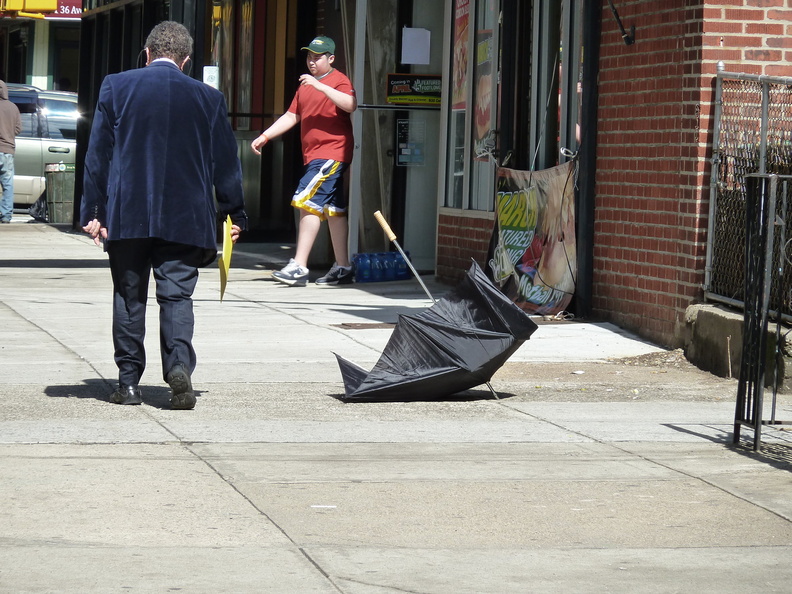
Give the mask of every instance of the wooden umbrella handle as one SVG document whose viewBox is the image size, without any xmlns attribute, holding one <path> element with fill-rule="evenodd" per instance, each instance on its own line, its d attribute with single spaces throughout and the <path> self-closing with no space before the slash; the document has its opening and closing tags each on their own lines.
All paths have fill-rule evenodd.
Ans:
<svg viewBox="0 0 792 594">
<path fill-rule="evenodd" d="M 390 241 L 396 241 L 397 237 L 388 224 L 384 217 L 379 210 L 374 212 L 374 216 L 381 226 L 385 233 L 388 237 Z"/>
</svg>

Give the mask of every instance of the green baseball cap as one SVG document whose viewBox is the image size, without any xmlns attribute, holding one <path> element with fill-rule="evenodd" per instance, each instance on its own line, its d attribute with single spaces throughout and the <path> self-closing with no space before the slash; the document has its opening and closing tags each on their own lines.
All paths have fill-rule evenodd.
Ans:
<svg viewBox="0 0 792 594">
<path fill-rule="evenodd" d="M 322 54 L 326 53 L 333 54 L 335 53 L 335 44 L 333 40 L 325 36 L 318 36 L 311 41 L 307 46 L 300 48 L 303 50 L 307 50 L 317 54 Z"/>
</svg>

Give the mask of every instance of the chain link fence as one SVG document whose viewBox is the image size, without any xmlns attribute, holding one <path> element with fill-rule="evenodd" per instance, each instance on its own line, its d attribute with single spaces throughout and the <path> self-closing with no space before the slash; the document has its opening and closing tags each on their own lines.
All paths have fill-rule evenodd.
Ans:
<svg viewBox="0 0 792 594">
<path fill-rule="evenodd" d="M 719 72 L 717 76 L 714 128 L 710 210 L 705 287 L 705 298 L 743 308 L 745 299 L 746 259 L 746 193 L 745 176 L 751 174 L 792 175 L 792 79 Z M 788 292 L 792 278 L 792 266 L 779 266 L 781 257 L 792 257 L 792 250 L 786 244 L 788 222 L 792 220 L 792 197 L 786 197 L 787 184 L 779 185 L 783 194 L 776 199 L 776 224 L 782 227 L 775 235 L 771 265 L 777 270 L 784 270 L 783 275 L 773 274 L 770 301 L 771 308 L 785 316 L 792 314 Z"/>
</svg>

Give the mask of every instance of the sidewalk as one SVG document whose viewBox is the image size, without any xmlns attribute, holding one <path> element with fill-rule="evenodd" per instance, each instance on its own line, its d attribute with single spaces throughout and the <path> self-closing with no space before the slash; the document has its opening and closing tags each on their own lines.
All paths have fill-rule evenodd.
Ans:
<svg viewBox="0 0 792 594">
<path fill-rule="evenodd" d="M 731 445 L 737 381 L 718 378 L 683 363 L 651 364 L 669 354 L 608 324 L 541 321 L 536 333 L 492 380 L 499 401 L 484 387 L 444 401 L 346 404 L 334 351 L 367 369 L 378 359 L 399 313 L 420 311 L 430 303 L 416 281 L 331 288 L 282 286 L 268 278 L 291 254 L 281 246 L 241 243 L 235 250 L 228 288 L 221 304 L 216 266 L 203 270 L 195 297 L 198 403 L 194 411 L 171 411 L 159 364 L 156 304 L 151 300 L 147 339 L 149 366 L 142 382 L 145 405 L 125 408 L 105 401 L 116 380 L 110 332 L 111 282 L 105 254 L 85 236 L 18 216 L 0 234 L 0 592 L 382 593 L 667 592 L 788 592 L 792 578 L 792 434 L 765 428 L 763 453 Z M 792 399 L 781 395 L 778 420 L 792 420 Z M 424 278 L 434 296 L 448 288 Z"/>
</svg>

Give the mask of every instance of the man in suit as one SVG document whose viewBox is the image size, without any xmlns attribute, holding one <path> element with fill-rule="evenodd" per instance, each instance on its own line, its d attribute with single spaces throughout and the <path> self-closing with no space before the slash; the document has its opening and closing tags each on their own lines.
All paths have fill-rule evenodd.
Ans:
<svg viewBox="0 0 792 594">
<path fill-rule="evenodd" d="M 227 118 L 227 106 L 222 93 L 181 73 L 192 52 L 193 41 L 184 25 L 167 20 L 155 26 L 145 42 L 146 68 L 108 75 L 101 86 L 85 160 L 84 191 L 81 204 L 81 225 L 98 245 L 104 241 L 109 260 L 114 289 L 112 332 L 120 385 L 109 397 L 116 404 L 141 404 L 142 394 L 139 385 L 146 363 L 144 346 L 146 301 L 150 274 L 153 269 L 159 310 L 162 374 L 172 391 L 171 404 L 174 409 L 193 409 L 196 401 L 191 379 L 197 362 L 192 343 L 194 324 L 192 296 L 198 277 L 198 269 L 211 263 L 216 257 L 217 210 L 232 217 L 232 237 L 234 243 L 248 222 L 244 209 L 241 171 L 236 141 Z"/>
</svg>

